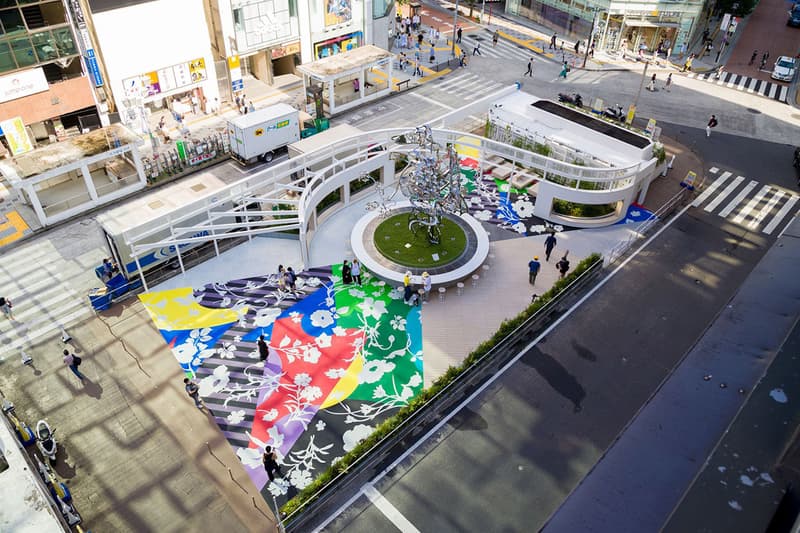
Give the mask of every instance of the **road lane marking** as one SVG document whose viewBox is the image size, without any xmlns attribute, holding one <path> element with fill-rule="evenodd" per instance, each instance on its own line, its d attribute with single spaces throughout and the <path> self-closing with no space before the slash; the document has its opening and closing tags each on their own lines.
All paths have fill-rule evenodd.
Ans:
<svg viewBox="0 0 800 533">
<path fill-rule="evenodd" d="M 758 183 L 754 180 L 751 180 L 745 188 L 719 213 L 719 216 L 725 218 L 733 211 Z"/>
<path fill-rule="evenodd" d="M 427 101 L 434 104 L 442 107 L 450 111 L 452 111 L 454 108 L 442 103 L 425 96 L 416 92 L 406 92 L 407 95 Z"/>
<path fill-rule="evenodd" d="M 784 192 L 780 190 L 775 190 L 775 192 L 763 208 L 755 215 L 753 219 L 748 226 L 751 229 L 756 229 L 758 226 L 764 219 L 768 213 L 770 213 L 780 199 L 784 196 Z"/>
<path fill-rule="evenodd" d="M 792 195 L 787 201 L 781 209 L 763 231 L 763 233 L 770 235 L 782 220 L 791 210 L 794 205 L 798 200 L 799 196 Z"/>
<path fill-rule="evenodd" d="M 421 532 L 396 509 L 373 485 L 368 483 L 362 489 L 363 493 L 378 510 L 380 510 L 389 521 L 404 533 L 419 533 Z"/>
<path fill-rule="evenodd" d="M 770 187 L 765 184 L 759 191 L 748 203 L 744 208 L 742 208 L 732 221 L 735 224 L 741 224 L 746 218 L 750 213 L 759 204 L 766 194 Z"/>
<path fill-rule="evenodd" d="M 709 185 L 709 187 L 702 192 L 690 205 L 693 207 L 697 207 L 700 205 L 713 194 L 713 193 L 731 174 L 730 172 L 726 172 Z"/>
<path fill-rule="evenodd" d="M 737 176 L 731 183 L 703 209 L 707 212 L 711 212 L 729 195 L 743 182 L 745 178 L 741 176 Z"/>
</svg>

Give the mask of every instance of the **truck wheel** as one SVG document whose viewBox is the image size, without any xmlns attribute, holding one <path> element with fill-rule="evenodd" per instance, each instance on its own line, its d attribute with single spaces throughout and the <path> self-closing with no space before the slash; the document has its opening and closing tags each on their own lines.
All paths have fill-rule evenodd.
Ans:
<svg viewBox="0 0 800 533">
<path fill-rule="evenodd" d="M 262 159 L 263 161 L 268 163 L 272 161 L 274 157 L 274 153 L 271 151 L 264 154 L 263 153 Z"/>
</svg>

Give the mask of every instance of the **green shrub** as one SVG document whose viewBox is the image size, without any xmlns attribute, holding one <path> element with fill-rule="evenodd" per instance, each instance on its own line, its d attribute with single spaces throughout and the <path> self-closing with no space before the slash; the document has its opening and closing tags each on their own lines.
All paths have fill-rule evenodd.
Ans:
<svg viewBox="0 0 800 533">
<path fill-rule="evenodd" d="M 549 145 L 541 143 L 535 143 L 532 151 L 544 156 L 548 156 L 552 153 L 552 149 Z"/>
<path fill-rule="evenodd" d="M 579 218 L 594 218 L 608 215 L 616 211 L 617 204 L 586 204 L 570 202 L 559 199 L 553 199 L 553 211 L 559 214 Z"/>
<path fill-rule="evenodd" d="M 653 156 L 657 158 L 657 162 L 660 166 L 666 159 L 666 151 L 663 144 L 659 143 L 655 143 L 653 149 Z"/>
<path fill-rule="evenodd" d="M 281 507 L 281 513 L 288 515 L 296 511 L 311 501 L 315 494 L 332 481 L 334 477 L 348 471 L 351 466 L 403 422 L 408 419 L 447 386 L 469 370 L 477 362 L 544 306 L 557 297 L 559 293 L 593 265 L 602 258 L 599 254 L 594 253 L 579 263 L 565 278 L 557 280 L 552 287 L 515 317 L 504 321 L 498 330 L 487 340 L 478 345 L 459 365 L 449 367 L 446 372 L 392 416 L 377 426 L 373 432 L 319 476 L 309 485 Z"/>
</svg>

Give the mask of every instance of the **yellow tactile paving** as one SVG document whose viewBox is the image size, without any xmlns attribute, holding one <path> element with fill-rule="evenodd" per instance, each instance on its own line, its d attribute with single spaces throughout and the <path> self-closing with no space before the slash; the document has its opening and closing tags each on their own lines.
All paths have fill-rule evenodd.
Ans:
<svg viewBox="0 0 800 533">
<path fill-rule="evenodd" d="M 15 231 L 14 233 L 0 239 L 0 247 L 7 245 L 21 238 L 29 227 L 22 218 L 17 211 L 12 211 L 5 214 L 8 221 L 0 225 L 0 234 L 13 227 Z"/>
</svg>

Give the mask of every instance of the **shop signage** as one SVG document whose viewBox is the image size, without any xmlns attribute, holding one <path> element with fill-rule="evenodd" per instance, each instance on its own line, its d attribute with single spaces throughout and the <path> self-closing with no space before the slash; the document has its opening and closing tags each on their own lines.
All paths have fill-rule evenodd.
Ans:
<svg viewBox="0 0 800 533">
<path fill-rule="evenodd" d="M 724 31 L 723 32 L 727 30 L 731 20 L 731 13 L 727 13 L 723 16 L 720 27 L 720 31 Z"/>
<path fill-rule="evenodd" d="M 0 102 L 4 102 L 45 91 L 49 89 L 47 81 L 42 68 L 35 68 L 0 77 Z"/>
<path fill-rule="evenodd" d="M 295 54 L 300 52 L 300 42 L 294 42 L 281 47 L 272 49 L 271 52 L 271 59 L 278 59 L 285 56 Z"/>
<path fill-rule="evenodd" d="M 207 80 L 207 73 L 204 58 L 199 58 L 188 62 L 179 64 L 131 77 L 123 80 L 124 91 L 127 97 L 150 97 L 179 88 L 195 84 Z"/>
<path fill-rule="evenodd" d="M 655 130 L 656 124 L 656 120 L 652 118 L 650 120 L 649 118 L 645 131 L 652 139 Z"/>
<path fill-rule="evenodd" d="M 33 146 L 21 117 L 14 117 L 14 118 L 0 122 L 0 127 L 8 143 L 12 155 L 18 155 L 32 150 Z"/>
<path fill-rule="evenodd" d="M 684 179 L 680 184 L 681 186 L 690 190 L 694 190 L 694 184 L 698 175 L 694 171 L 689 171 Z"/>
<path fill-rule="evenodd" d="M 228 64 L 232 88 L 234 92 L 243 90 L 243 83 L 240 59 L 239 55 L 236 55 L 228 57 Z"/>
<path fill-rule="evenodd" d="M 203 162 L 213 159 L 216 155 L 216 152 L 212 151 L 213 152 L 207 152 L 197 155 L 193 156 L 188 159 L 188 165 L 193 166 L 200 164 Z"/>
<path fill-rule="evenodd" d="M 104 83 L 95 54 L 93 49 L 88 49 L 85 58 L 86 65 L 95 87 L 101 87 Z"/>
</svg>

